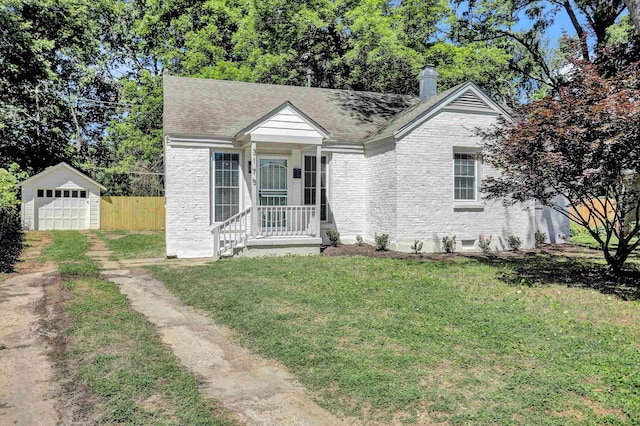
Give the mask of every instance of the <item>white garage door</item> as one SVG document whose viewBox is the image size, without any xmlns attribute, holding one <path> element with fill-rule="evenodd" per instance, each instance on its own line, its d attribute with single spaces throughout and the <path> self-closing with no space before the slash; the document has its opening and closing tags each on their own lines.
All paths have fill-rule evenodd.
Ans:
<svg viewBox="0 0 640 426">
<path fill-rule="evenodd" d="M 84 190 L 52 189 L 39 189 L 37 192 L 37 221 L 39 230 L 68 230 L 89 229 L 89 208 L 88 191 Z"/>
</svg>

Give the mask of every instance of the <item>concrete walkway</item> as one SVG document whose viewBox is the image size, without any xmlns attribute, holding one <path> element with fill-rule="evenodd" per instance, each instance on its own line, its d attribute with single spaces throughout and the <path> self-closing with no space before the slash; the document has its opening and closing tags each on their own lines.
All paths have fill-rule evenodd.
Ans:
<svg viewBox="0 0 640 426">
<path fill-rule="evenodd" d="M 156 328 L 163 341 L 171 347 L 174 353 L 185 366 L 205 380 L 201 390 L 204 396 L 217 400 L 241 422 L 251 425 L 340 425 L 344 423 L 311 400 L 305 393 L 303 388 L 283 366 L 274 361 L 264 359 L 233 343 L 231 331 L 214 323 L 212 319 L 181 303 L 158 281 L 141 271 L 122 268 L 115 269 L 116 264 L 109 260 L 110 253 L 103 242 L 93 235 L 88 234 L 92 245 L 91 255 L 103 264 L 103 277 L 117 284 L 122 292 L 127 296 L 133 309 L 144 315 Z M 130 262 L 128 266 L 167 263 L 161 260 L 146 261 L 142 262 Z M 117 266 L 125 266 L 128 262 L 120 261 Z M 169 264 L 185 264 L 177 261 Z"/>
</svg>

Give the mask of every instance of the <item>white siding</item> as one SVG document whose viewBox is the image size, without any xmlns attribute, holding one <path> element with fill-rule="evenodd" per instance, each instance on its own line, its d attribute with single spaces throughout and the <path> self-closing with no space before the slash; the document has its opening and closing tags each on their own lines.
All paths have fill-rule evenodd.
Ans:
<svg viewBox="0 0 640 426">
<path fill-rule="evenodd" d="M 305 118 L 301 116 L 294 110 L 287 106 L 266 120 L 250 131 L 252 140 L 272 141 L 288 141 L 292 142 L 305 140 L 321 142 L 323 137 Z"/>
<path fill-rule="evenodd" d="M 23 228 L 31 230 L 35 229 L 35 190 L 31 187 L 22 187 L 22 222 Z"/>
<path fill-rule="evenodd" d="M 396 152 L 392 146 L 376 150 L 371 149 L 367 150 L 365 175 L 366 183 L 366 201 L 365 218 L 367 226 L 365 240 L 371 243 L 375 234 L 389 234 L 391 241 L 396 241 L 397 229 L 396 220 L 397 196 L 398 186 L 397 188 Z"/>
<path fill-rule="evenodd" d="M 329 211 L 332 217 L 332 224 L 340 233 L 342 243 L 354 243 L 357 235 L 365 236 L 366 228 L 366 219 L 365 215 L 366 205 L 366 160 L 363 154 L 339 153 L 333 153 L 330 158 L 329 169 Z"/>
<path fill-rule="evenodd" d="M 90 224 L 90 229 L 100 229 L 100 192 L 99 188 L 95 187 L 89 189 L 88 197 L 90 208 L 89 216 Z"/>
<path fill-rule="evenodd" d="M 506 208 L 498 201 L 486 201 L 479 198 L 479 204 L 484 203 L 484 208 L 454 209 L 453 192 L 453 158 L 454 148 L 479 148 L 481 140 L 475 133 L 476 128 L 489 126 L 495 122 L 497 116 L 480 113 L 442 111 L 399 141 L 396 146 L 397 164 L 397 233 L 398 249 L 408 251 L 414 239 L 423 240 L 425 250 L 440 251 L 442 236 L 456 236 L 457 250 L 461 250 L 462 240 L 477 240 L 480 234 L 493 237 L 492 243 L 499 249 L 508 249 L 506 240 L 509 235 L 516 235 L 522 239 L 524 247 L 532 247 L 535 224 L 533 203 Z M 495 172 L 485 164 L 480 164 L 481 179 Z"/>
<path fill-rule="evenodd" d="M 168 256 L 176 256 L 180 258 L 209 257 L 213 256 L 213 241 L 210 229 L 210 201 L 211 157 L 210 148 L 173 146 L 167 145 L 165 149 L 165 174 L 166 224 L 166 243 Z"/>
</svg>

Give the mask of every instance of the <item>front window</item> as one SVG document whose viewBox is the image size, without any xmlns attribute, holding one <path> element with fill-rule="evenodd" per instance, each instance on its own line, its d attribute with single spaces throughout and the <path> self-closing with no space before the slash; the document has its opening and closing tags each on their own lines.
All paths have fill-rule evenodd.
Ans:
<svg viewBox="0 0 640 426">
<path fill-rule="evenodd" d="M 456 153 L 454 155 L 454 200 L 465 201 L 471 201 L 476 200 L 476 175 L 477 169 L 476 158 L 475 154 Z"/>
<path fill-rule="evenodd" d="M 304 181 L 304 205 L 315 205 L 316 201 L 316 156 L 305 156 Z M 321 185 L 320 214 L 322 222 L 327 220 L 327 188 L 326 184 L 327 166 L 327 158 L 324 156 L 321 157 Z"/>
<path fill-rule="evenodd" d="M 239 182 L 239 154 L 235 153 L 214 153 L 214 180 L 213 184 L 214 188 L 214 222 L 221 222 L 231 217 L 239 212 L 240 183 Z"/>
</svg>

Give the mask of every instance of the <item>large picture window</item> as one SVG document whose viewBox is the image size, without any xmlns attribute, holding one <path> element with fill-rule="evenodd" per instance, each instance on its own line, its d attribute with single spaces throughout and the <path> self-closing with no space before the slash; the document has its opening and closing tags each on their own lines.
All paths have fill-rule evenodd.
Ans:
<svg viewBox="0 0 640 426">
<path fill-rule="evenodd" d="M 304 156 L 304 205 L 315 205 L 316 201 L 316 156 Z M 322 222 L 327 220 L 327 158 L 323 155 L 321 158 L 321 185 L 320 214 Z"/>
<path fill-rule="evenodd" d="M 469 153 L 454 153 L 454 200 L 463 201 L 471 201 L 476 200 L 477 168 L 476 159 L 476 155 Z"/>
<path fill-rule="evenodd" d="M 239 178 L 239 154 L 235 153 L 215 153 L 213 162 L 214 174 L 213 172 L 214 180 L 213 184 L 214 188 L 214 222 L 221 222 L 231 217 L 239 212 L 240 185 Z"/>
</svg>

